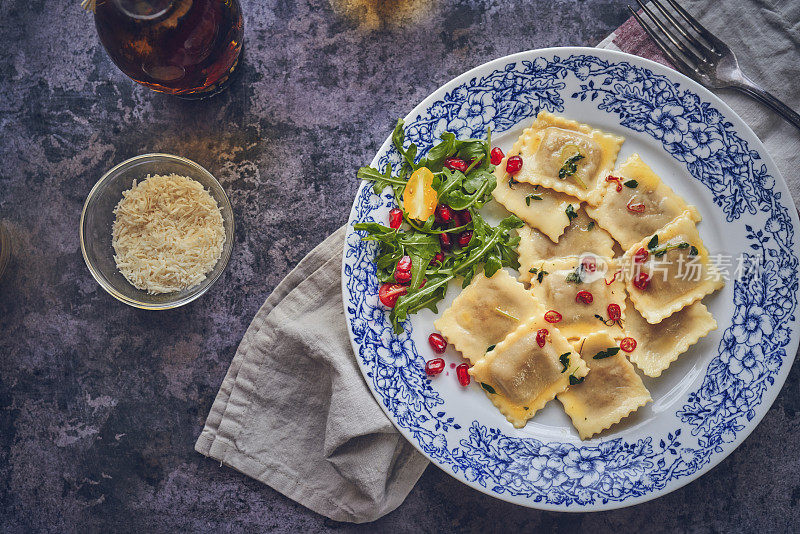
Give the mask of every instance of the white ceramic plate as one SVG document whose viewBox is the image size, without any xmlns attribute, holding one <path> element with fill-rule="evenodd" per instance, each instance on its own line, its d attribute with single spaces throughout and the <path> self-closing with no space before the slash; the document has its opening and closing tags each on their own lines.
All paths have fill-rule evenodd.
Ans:
<svg viewBox="0 0 800 534">
<path fill-rule="evenodd" d="M 506 150 L 540 110 L 550 111 L 626 137 L 618 162 L 635 151 L 681 196 L 698 207 L 703 219 L 698 229 L 710 253 L 732 257 L 726 288 L 704 300 L 720 327 L 694 346 L 657 379 L 643 378 L 654 401 L 592 440 L 581 441 L 559 403 L 553 400 L 522 429 L 514 429 L 475 383 L 461 388 L 451 365 L 463 362 L 457 352 L 448 347 L 446 373 L 429 380 L 424 373 L 424 361 L 434 356 L 426 338 L 433 330 L 434 314 L 426 310 L 411 317 L 401 335 L 394 335 L 385 309 L 378 302 L 374 260 L 377 249 L 351 228 L 355 222 L 374 221 L 386 224 L 393 194 L 374 195 L 369 184 L 362 184 L 352 208 L 343 261 L 343 293 L 346 317 L 358 363 L 375 397 L 402 434 L 437 466 L 474 488 L 504 500 L 541 509 L 576 511 L 609 509 L 640 503 L 677 489 L 706 472 L 733 451 L 755 427 L 771 405 L 788 374 L 797 349 L 798 249 L 795 232 L 799 220 L 784 180 L 756 136 L 728 106 L 695 82 L 654 62 L 618 52 L 587 48 L 553 48 L 526 52 L 495 60 L 458 77 L 431 94 L 406 117 L 406 138 L 427 151 L 444 131 L 452 131 L 460 138 L 485 136 L 487 125 L 493 129 L 493 143 Z M 371 164 L 380 168 L 399 159 L 388 138 Z M 743 277 L 735 271 L 743 255 L 760 260 L 760 268 Z M 439 310 L 446 309 L 460 288 L 453 284 Z M 483 209 L 502 213 L 494 201 Z"/>
</svg>

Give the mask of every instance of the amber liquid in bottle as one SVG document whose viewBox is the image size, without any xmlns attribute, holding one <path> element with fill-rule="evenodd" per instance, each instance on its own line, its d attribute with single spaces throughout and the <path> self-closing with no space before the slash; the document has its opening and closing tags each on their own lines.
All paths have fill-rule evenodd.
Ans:
<svg viewBox="0 0 800 534">
<path fill-rule="evenodd" d="M 243 20 L 238 0 L 98 0 L 95 9 L 95 23 L 101 42 L 116 65 L 133 80 L 158 91 L 189 98 L 201 98 L 215 94 L 223 88 L 236 67 L 242 47 Z"/>
</svg>

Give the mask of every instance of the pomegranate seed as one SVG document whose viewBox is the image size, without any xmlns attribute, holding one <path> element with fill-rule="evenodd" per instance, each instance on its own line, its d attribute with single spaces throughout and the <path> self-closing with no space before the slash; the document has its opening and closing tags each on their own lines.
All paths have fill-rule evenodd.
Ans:
<svg viewBox="0 0 800 534">
<path fill-rule="evenodd" d="M 649 253 L 646 249 L 642 247 L 642 248 L 638 249 L 634 255 L 633 260 L 636 263 L 644 263 L 649 258 Z"/>
<path fill-rule="evenodd" d="M 437 252 L 433 259 L 432 259 L 430 263 L 433 264 L 437 263 L 440 264 L 444 261 L 445 256 L 443 252 L 439 251 L 441 252 Z"/>
<path fill-rule="evenodd" d="M 395 208 L 389 211 L 389 224 L 390 228 L 395 229 L 400 228 L 402 221 L 402 210 L 398 209 L 399 208 Z"/>
<path fill-rule="evenodd" d="M 454 171 L 458 171 L 465 172 L 468 166 L 465 161 L 459 158 L 451 157 L 444 160 L 444 167 Z"/>
<path fill-rule="evenodd" d="M 622 183 L 620 178 L 610 175 L 606 177 L 606 181 L 611 182 L 616 182 L 616 191 L 621 193 L 622 189 Z"/>
<path fill-rule="evenodd" d="M 582 268 L 583 266 L 584 271 L 591 273 L 595 273 L 597 265 L 594 258 L 585 257 L 581 262 Z"/>
<path fill-rule="evenodd" d="M 636 340 L 630 337 L 626 337 L 621 340 L 620 344 L 620 348 L 624 351 L 628 353 L 632 352 L 636 348 L 637 344 Z"/>
<path fill-rule="evenodd" d="M 471 222 L 472 218 L 471 213 L 467 210 L 456 211 L 455 217 L 457 226 L 462 226 L 467 224 Z"/>
<path fill-rule="evenodd" d="M 546 341 L 546 337 L 549 333 L 549 331 L 548 330 L 543 328 L 538 330 L 536 336 L 536 341 L 539 347 L 542 348 L 545 346 Z"/>
<path fill-rule="evenodd" d="M 457 366 L 456 370 L 457 376 L 459 383 L 463 386 L 468 386 L 470 383 L 470 376 L 468 372 L 469 366 L 465 363 L 464 363 Z"/>
<path fill-rule="evenodd" d="M 445 367 L 445 363 L 444 359 L 440 358 L 435 358 L 426 362 L 425 369 L 426 374 L 430 376 L 434 376 L 439 374 L 443 371 Z"/>
<path fill-rule="evenodd" d="M 510 174 L 514 174 L 520 171 L 523 165 L 523 159 L 519 156 L 513 156 L 508 159 L 506 165 L 506 171 Z"/>
<path fill-rule="evenodd" d="M 468 230 L 463 232 L 462 232 L 458 238 L 458 243 L 461 248 L 466 247 L 472 239 L 473 233 L 473 232 Z"/>
<path fill-rule="evenodd" d="M 544 315 L 544 318 L 547 322 L 552 323 L 556 323 L 561 322 L 562 318 L 561 314 L 556 311 L 552 310 L 548 310 Z"/>
<path fill-rule="evenodd" d="M 490 161 L 492 165 L 499 165 L 504 157 L 504 152 L 498 147 L 494 147 L 490 153 Z"/>
<path fill-rule="evenodd" d="M 615 322 L 621 319 L 621 309 L 619 305 L 612 303 L 607 306 L 607 313 L 610 320 Z"/>
<path fill-rule="evenodd" d="M 396 270 L 394 274 L 394 279 L 399 283 L 405 285 L 409 284 L 412 278 L 412 275 L 410 271 L 406 271 Z"/>
<path fill-rule="evenodd" d="M 633 204 L 632 202 L 633 200 L 633 196 L 628 202 L 626 205 L 627 209 L 632 212 L 637 213 L 643 213 L 645 210 L 645 205 L 642 203 L 637 203 Z"/>
<path fill-rule="evenodd" d="M 396 269 L 399 271 L 411 271 L 412 267 L 412 259 L 408 256 L 403 256 L 397 263 Z"/>
<path fill-rule="evenodd" d="M 575 298 L 576 302 L 582 302 L 587 305 L 593 303 L 593 295 L 588 291 L 582 290 L 577 293 Z"/>
<path fill-rule="evenodd" d="M 645 273 L 640 273 L 634 278 L 633 283 L 634 287 L 640 290 L 645 290 L 650 282 L 650 277 Z"/>
<path fill-rule="evenodd" d="M 445 351 L 447 346 L 447 342 L 442 335 L 437 333 L 433 333 L 429 335 L 428 341 L 431 347 L 436 353 L 441 354 Z"/>
<path fill-rule="evenodd" d="M 445 233 L 440 233 L 439 236 L 441 248 L 444 250 L 449 250 L 452 246 L 452 240 L 449 234 Z"/>
<path fill-rule="evenodd" d="M 453 211 L 448 205 L 441 204 L 436 207 L 435 215 L 436 221 L 441 224 L 446 224 L 452 221 L 454 216 Z"/>
<path fill-rule="evenodd" d="M 399 297 L 406 294 L 408 289 L 405 285 L 385 283 L 379 288 L 379 299 L 382 304 L 390 308 L 394 307 Z"/>
</svg>

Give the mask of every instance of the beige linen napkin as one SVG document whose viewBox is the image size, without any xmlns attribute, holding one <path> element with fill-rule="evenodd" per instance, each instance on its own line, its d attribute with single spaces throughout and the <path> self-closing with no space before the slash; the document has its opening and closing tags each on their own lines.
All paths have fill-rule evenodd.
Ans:
<svg viewBox="0 0 800 534">
<path fill-rule="evenodd" d="M 370 393 L 358 369 L 346 330 L 340 287 L 340 269 L 345 230 L 343 226 L 317 247 L 279 284 L 255 316 L 240 345 L 197 442 L 196 450 L 268 485 L 318 513 L 339 521 L 366 522 L 382 516 L 401 504 L 429 462 L 399 435 Z M 800 4 L 782 6 L 783 12 L 765 1 L 683 2 L 736 50 L 748 72 L 792 106 L 800 108 L 800 94 L 795 90 Z M 795 195 L 800 194 L 800 179 L 795 168 L 800 144 L 798 132 L 760 105 L 737 94 L 720 94 L 755 130 L 777 162 Z M 652 58 L 658 55 L 636 23 L 630 20 L 600 45 Z"/>
</svg>

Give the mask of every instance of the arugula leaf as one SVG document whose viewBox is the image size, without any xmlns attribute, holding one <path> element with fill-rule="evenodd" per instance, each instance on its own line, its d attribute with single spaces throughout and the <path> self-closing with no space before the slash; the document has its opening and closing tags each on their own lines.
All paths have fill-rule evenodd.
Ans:
<svg viewBox="0 0 800 534">
<path fill-rule="evenodd" d="M 638 182 L 635 180 L 632 179 L 625 182 L 624 181 L 624 185 L 630 188 L 634 188 L 638 187 Z"/>
<path fill-rule="evenodd" d="M 656 234 L 647 242 L 647 247 L 649 250 L 653 250 L 658 244 L 658 235 Z"/>
<path fill-rule="evenodd" d="M 387 187 L 391 187 L 409 230 L 393 229 L 377 223 L 357 223 L 354 228 L 367 234 L 361 239 L 375 241 L 380 245 L 376 261 L 378 282 L 382 283 L 393 282 L 397 261 L 405 255 L 412 259 L 412 276 L 407 293 L 399 297 L 390 315 L 395 331 L 401 332 L 401 323 L 411 314 L 425 308 L 436 310 L 436 304 L 443 298 L 449 282 L 461 277 L 465 287 L 482 268 L 488 277 L 503 267 L 520 268 L 516 249 L 520 238 L 512 230 L 524 225 L 518 217 L 512 215 L 493 227 L 484 220 L 477 210 L 491 200 L 496 181 L 490 161 L 491 131 L 487 130 L 487 140 L 474 139 L 458 140 L 452 132 L 446 132 L 441 135 L 441 141 L 434 146 L 417 163 L 418 148 L 412 143 L 406 149 L 403 121 L 399 119 L 390 138 L 403 159 L 396 176 L 392 175 L 393 169 L 389 166 L 383 173 L 372 167 L 364 167 L 358 171 L 358 178 L 373 182 L 373 190 L 379 194 Z M 436 226 L 434 216 L 423 222 L 410 219 L 403 208 L 402 197 L 409 174 L 423 165 L 434 173 L 433 187 L 438 196 L 438 202 L 458 211 L 467 210 L 471 216 L 470 221 L 458 226 L 450 225 L 443 227 Z M 439 233 L 455 234 L 467 230 L 473 231 L 469 244 L 447 253 L 444 258 L 431 264 L 431 260 L 440 252 Z M 470 162 L 465 172 L 455 171 L 443 167 L 445 158 L 456 156 Z"/>
<path fill-rule="evenodd" d="M 565 210 L 566 215 L 568 216 L 568 220 L 571 221 L 578 216 L 573 205 L 572 204 L 568 204 Z"/>
<path fill-rule="evenodd" d="M 559 361 L 563 367 L 563 368 L 561 372 L 562 373 L 566 372 L 569 366 L 571 351 L 563 354 L 562 353 L 559 357 Z"/>
</svg>

